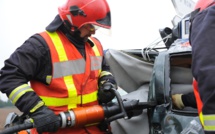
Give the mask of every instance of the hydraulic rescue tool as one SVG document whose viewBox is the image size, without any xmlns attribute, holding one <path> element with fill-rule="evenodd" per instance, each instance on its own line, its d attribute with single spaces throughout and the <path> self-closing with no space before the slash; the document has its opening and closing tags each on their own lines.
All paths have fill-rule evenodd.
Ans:
<svg viewBox="0 0 215 134">
<path fill-rule="evenodd" d="M 125 99 L 123 101 L 117 90 L 113 88 L 109 89 L 109 90 L 115 94 L 117 101 L 115 102 L 110 102 L 106 104 L 90 106 L 88 107 L 79 107 L 66 112 L 62 112 L 57 116 L 60 118 L 61 122 L 61 126 L 62 128 L 69 127 L 77 127 L 93 125 L 97 124 L 101 122 L 110 123 L 110 122 L 121 118 L 128 119 L 134 116 L 140 115 L 142 113 L 143 109 L 150 108 L 156 106 L 156 102 L 139 102 L 139 100 L 131 99 L 133 100 Z M 25 118 L 24 122 L 23 119 L 20 122 L 21 117 L 14 113 L 10 113 L 7 118 L 6 121 L 5 129 L 2 131 L 0 131 L 0 134 L 9 134 L 32 128 L 34 127 L 33 123 L 30 122 L 30 120 Z M 11 122 L 13 122 L 12 126 Z"/>
</svg>

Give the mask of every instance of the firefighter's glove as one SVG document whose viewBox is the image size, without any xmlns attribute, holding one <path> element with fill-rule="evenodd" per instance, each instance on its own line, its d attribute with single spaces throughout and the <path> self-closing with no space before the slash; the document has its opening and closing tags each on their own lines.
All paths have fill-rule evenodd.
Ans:
<svg viewBox="0 0 215 134">
<path fill-rule="evenodd" d="M 39 108 L 34 112 L 30 114 L 30 116 L 33 120 L 34 127 L 36 128 L 38 133 L 40 134 L 44 132 L 56 132 L 60 126 L 60 117 L 54 114 L 55 113 L 46 106 L 42 106 Z"/>
<path fill-rule="evenodd" d="M 116 85 L 111 83 L 112 82 L 104 82 L 104 83 L 100 85 L 98 92 L 98 97 L 99 103 L 107 103 L 111 101 L 115 96 L 116 95 L 112 92 L 111 91 L 112 88 L 117 89 L 117 86 Z"/>
<path fill-rule="evenodd" d="M 184 107 L 184 105 L 182 99 L 182 94 L 176 94 L 172 95 L 172 101 L 174 106 L 178 109 L 183 109 Z"/>
</svg>

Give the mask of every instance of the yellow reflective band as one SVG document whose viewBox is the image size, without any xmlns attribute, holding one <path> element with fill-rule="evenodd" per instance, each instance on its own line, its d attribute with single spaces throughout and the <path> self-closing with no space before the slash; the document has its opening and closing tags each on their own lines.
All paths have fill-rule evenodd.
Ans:
<svg viewBox="0 0 215 134">
<path fill-rule="evenodd" d="M 110 72 L 106 71 L 102 71 L 100 74 L 99 78 L 100 76 L 100 78 L 106 75 L 112 75 Z"/>
<path fill-rule="evenodd" d="M 98 91 L 96 91 L 89 94 L 83 95 L 82 96 L 82 104 L 85 104 L 96 101 L 98 99 L 97 95 Z M 81 97 L 80 95 L 79 97 Z"/>
<path fill-rule="evenodd" d="M 29 118 L 28 121 L 31 121 L 29 122 L 34 123 L 34 120 L 31 118 Z"/>
<path fill-rule="evenodd" d="M 47 32 L 51 38 L 57 51 L 59 58 L 59 59 L 61 62 L 64 61 L 68 61 L 68 59 L 66 53 L 66 52 L 62 43 L 57 33 L 56 32 L 52 33 Z M 63 78 L 65 83 L 68 90 L 68 94 L 69 98 L 72 97 L 76 98 L 77 97 L 77 93 L 76 88 L 74 84 L 73 77 L 71 76 L 66 76 Z M 68 108 L 73 107 L 75 106 L 73 105 L 71 106 L 69 105 Z M 69 104 L 71 103 L 67 103 Z"/>
<path fill-rule="evenodd" d="M 31 88 L 28 89 L 19 93 L 14 99 L 13 101 L 12 99 L 12 103 L 15 104 L 20 97 L 21 99 L 21 96 L 28 92 L 30 92 L 34 90 Z"/>
<path fill-rule="evenodd" d="M 203 115 L 201 111 L 199 114 L 199 118 L 202 125 L 204 126 L 204 124 Z"/>
<path fill-rule="evenodd" d="M 24 84 L 14 89 L 9 96 L 9 98 L 12 102 L 14 105 L 16 103 L 18 99 L 22 97 L 22 95 L 23 95 L 27 92 L 33 91 L 33 90 L 28 84 Z"/>
<path fill-rule="evenodd" d="M 54 44 L 56 49 L 59 56 L 59 60 L 62 61 L 67 61 L 68 59 L 66 53 L 64 49 L 64 47 L 57 33 L 55 32 L 52 33 L 48 32 L 47 32 L 51 38 L 51 39 Z"/>
<path fill-rule="evenodd" d="M 68 90 L 68 94 L 69 98 L 77 98 L 77 93 L 76 88 L 74 84 L 73 77 L 71 76 L 64 76 L 64 81 L 66 86 Z M 68 103 L 68 109 L 76 108 L 77 106 L 73 104 L 78 104 L 76 103 Z"/>
<path fill-rule="evenodd" d="M 209 131 L 215 131 L 215 115 L 203 115 L 202 113 L 203 119 L 204 125 L 203 123 L 204 127 L 204 130 Z"/>
<path fill-rule="evenodd" d="M 9 98 L 13 98 L 11 97 L 14 96 L 14 95 L 17 91 L 26 87 L 28 87 L 28 84 L 24 84 L 14 89 L 9 96 Z"/>
<path fill-rule="evenodd" d="M 31 113 L 35 112 L 36 110 L 44 105 L 44 102 L 43 101 L 39 101 L 38 104 L 31 109 L 30 112 Z"/>
<path fill-rule="evenodd" d="M 46 83 L 49 84 L 50 84 L 52 77 L 51 75 L 47 75 L 46 78 Z"/>
<path fill-rule="evenodd" d="M 100 54 L 98 49 L 96 45 L 94 45 L 93 48 L 93 50 L 96 56 L 100 56 Z"/>
<path fill-rule="evenodd" d="M 215 126 L 204 126 L 204 130 L 209 131 L 215 131 Z"/>
<path fill-rule="evenodd" d="M 77 95 L 76 88 L 74 84 L 74 82 L 72 76 L 65 76 L 64 79 L 66 86 L 68 90 L 68 94 L 69 98 L 72 97 L 76 97 Z"/>
<path fill-rule="evenodd" d="M 203 115 L 203 119 L 206 120 L 215 120 L 215 115 Z"/>
<path fill-rule="evenodd" d="M 96 56 L 100 56 L 99 50 L 98 49 L 96 45 L 95 44 L 92 39 L 88 38 L 92 43 L 93 41 L 94 46 L 92 48 Z"/>
<path fill-rule="evenodd" d="M 60 98 L 50 97 L 40 96 L 40 98 L 44 101 L 46 106 L 64 106 L 69 105 L 73 106 L 74 109 L 74 105 L 81 104 L 81 101 L 83 105 L 84 104 L 85 104 L 96 101 L 97 99 L 97 91 L 96 91 L 94 92 L 93 92 L 89 94 L 83 95 L 81 97 L 81 95 L 77 97 L 67 98 Z M 82 101 L 81 100 L 82 98 Z"/>
</svg>

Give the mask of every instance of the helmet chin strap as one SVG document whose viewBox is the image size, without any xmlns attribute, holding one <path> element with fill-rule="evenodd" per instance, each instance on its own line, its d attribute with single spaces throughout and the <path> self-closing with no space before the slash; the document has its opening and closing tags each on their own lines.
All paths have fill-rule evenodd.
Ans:
<svg viewBox="0 0 215 134">
<path fill-rule="evenodd" d="M 63 24 L 64 28 L 64 33 L 67 34 L 68 34 L 78 39 L 78 40 L 83 39 L 80 37 L 80 33 L 81 34 L 79 30 L 76 26 L 72 26 L 69 22 L 65 20 Z"/>
<path fill-rule="evenodd" d="M 68 20 L 64 20 L 63 22 L 65 23 L 63 23 L 66 29 L 71 32 L 74 32 L 78 30 L 78 27 L 72 25 Z"/>
</svg>

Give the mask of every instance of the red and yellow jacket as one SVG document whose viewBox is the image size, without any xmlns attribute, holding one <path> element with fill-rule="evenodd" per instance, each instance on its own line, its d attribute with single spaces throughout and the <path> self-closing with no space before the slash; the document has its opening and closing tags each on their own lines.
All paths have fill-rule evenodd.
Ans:
<svg viewBox="0 0 215 134">
<path fill-rule="evenodd" d="M 51 85 L 47 86 L 37 81 L 31 81 L 31 85 L 35 92 L 40 96 L 47 106 L 58 114 L 59 112 L 64 111 L 81 106 L 94 105 L 98 104 L 97 100 L 98 80 L 101 72 L 101 68 L 103 53 L 102 47 L 100 43 L 95 39 L 91 37 L 91 41 L 95 44 L 92 48 L 88 42 L 85 46 L 86 56 L 86 62 L 85 60 L 76 48 L 65 36 L 65 35 L 60 32 L 56 32 L 52 33 L 48 32 L 40 33 L 46 41 L 50 49 L 53 69 L 52 72 L 52 76 L 47 76 L 47 80 Z"/>
<path fill-rule="evenodd" d="M 101 67 L 103 54 L 103 50 L 101 45 L 99 41 L 93 38 L 89 39 L 95 44 L 92 48 L 88 42 L 85 46 L 86 56 L 86 61 L 76 48 L 65 36 L 63 33 L 59 32 L 49 33 L 51 32 L 44 32 L 40 34 L 46 41 L 50 49 L 53 69 L 52 76 L 47 76 L 47 80 L 50 84 L 48 86 L 41 83 L 37 81 L 31 81 L 31 86 L 40 98 L 44 101 L 46 106 L 47 106 L 57 114 L 63 111 L 67 111 L 74 108 L 94 105 L 98 105 L 97 97 L 98 85 L 98 80 L 101 75 L 102 77 L 101 71 Z M 85 133 L 86 131 L 90 133 L 101 133 L 97 126 L 89 126 L 91 127 L 79 128 L 69 128 L 59 129 L 58 134 L 65 133 L 69 134 L 76 133 Z"/>
</svg>

